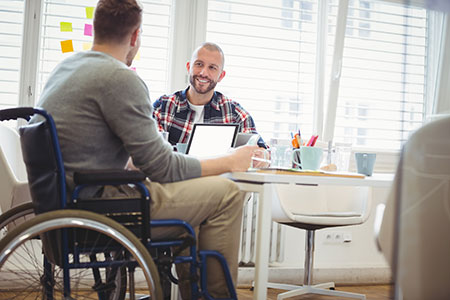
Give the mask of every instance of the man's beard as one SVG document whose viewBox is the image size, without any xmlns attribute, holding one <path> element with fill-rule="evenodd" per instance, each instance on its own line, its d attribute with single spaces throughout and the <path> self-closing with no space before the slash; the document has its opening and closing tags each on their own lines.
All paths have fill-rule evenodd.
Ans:
<svg viewBox="0 0 450 300">
<path fill-rule="evenodd" d="M 202 94 L 206 94 L 212 90 L 214 89 L 218 82 L 210 80 L 210 82 L 208 86 L 207 86 L 205 90 L 201 90 L 200 88 L 197 88 L 196 83 L 198 84 L 196 81 L 196 79 L 200 76 L 196 75 L 191 75 L 190 78 L 190 84 L 193 86 L 197 93 Z"/>
</svg>

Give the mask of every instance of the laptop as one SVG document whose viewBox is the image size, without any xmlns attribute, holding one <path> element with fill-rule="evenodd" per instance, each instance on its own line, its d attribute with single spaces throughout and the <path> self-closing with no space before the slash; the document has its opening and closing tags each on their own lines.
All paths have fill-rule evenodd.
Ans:
<svg viewBox="0 0 450 300">
<path fill-rule="evenodd" d="M 195 123 L 187 146 L 186 154 L 188 154 L 200 158 L 211 157 L 227 153 L 233 146 L 239 129 L 239 124 L 222 124 L 200 123 Z"/>
</svg>

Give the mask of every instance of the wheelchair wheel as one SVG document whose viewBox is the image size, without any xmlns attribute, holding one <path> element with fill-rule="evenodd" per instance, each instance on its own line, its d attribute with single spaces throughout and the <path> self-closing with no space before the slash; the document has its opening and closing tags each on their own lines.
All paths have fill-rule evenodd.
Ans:
<svg viewBox="0 0 450 300">
<path fill-rule="evenodd" d="M 10 231 L 0 242 L 0 299 L 123 299 L 126 295 L 127 299 L 136 299 L 144 295 L 157 300 L 163 299 L 158 273 L 150 254 L 139 239 L 127 229 L 110 218 L 89 211 L 71 210 L 60 210 L 41 214 L 29 220 Z M 61 251 L 63 244 L 67 246 L 69 270 L 69 276 L 63 275 L 67 269 L 62 267 L 63 263 Z M 128 286 L 124 277 L 127 272 L 130 279 Z M 142 281 L 146 283 L 137 286 L 133 283 Z M 69 282 L 70 290 L 66 286 Z M 64 277 L 67 281 L 65 286 Z"/>
<path fill-rule="evenodd" d="M 11 230 L 27 220 L 31 219 L 34 215 L 34 208 L 32 203 L 28 202 L 17 206 L 10 209 L 0 215 L 0 240 Z"/>
</svg>

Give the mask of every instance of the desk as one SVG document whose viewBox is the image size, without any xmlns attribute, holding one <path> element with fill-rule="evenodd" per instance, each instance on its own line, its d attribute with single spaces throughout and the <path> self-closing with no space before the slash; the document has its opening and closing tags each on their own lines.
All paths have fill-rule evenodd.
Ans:
<svg viewBox="0 0 450 300">
<path fill-rule="evenodd" d="M 374 174 L 372 177 L 358 178 L 331 176 L 315 176 L 295 174 L 294 175 L 252 172 L 236 172 L 227 174 L 227 177 L 236 182 L 242 191 L 254 192 L 259 193 L 258 212 L 255 252 L 255 282 L 253 299 L 258 300 L 266 299 L 267 295 L 268 270 L 269 252 L 270 226 L 272 222 L 271 213 L 271 204 L 274 193 L 274 186 L 277 184 L 293 184 L 324 185 L 368 186 L 371 187 L 390 187 L 393 180 L 393 174 Z"/>
</svg>

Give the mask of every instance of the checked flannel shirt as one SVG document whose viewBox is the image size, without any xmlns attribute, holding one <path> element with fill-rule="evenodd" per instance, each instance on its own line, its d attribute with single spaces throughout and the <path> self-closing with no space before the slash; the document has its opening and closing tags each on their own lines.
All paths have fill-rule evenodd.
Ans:
<svg viewBox="0 0 450 300">
<path fill-rule="evenodd" d="M 171 95 L 164 95 L 154 102 L 153 107 L 154 107 L 153 116 L 157 122 L 160 131 L 164 131 L 169 132 L 169 141 L 173 146 L 177 143 L 187 143 L 193 128 L 194 120 L 194 112 L 189 106 L 187 98 L 187 92 L 189 87 L 185 90 L 179 91 Z M 204 123 L 235 123 L 240 124 L 239 132 L 248 133 L 257 133 L 253 119 L 249 114 L 241 105 L 218 92 L 215 92 L 210 102 L 204 106 Z M 258 142 L 259 146 L 266 148 L 264 141 L 260 138 Z"/>
</svg>

